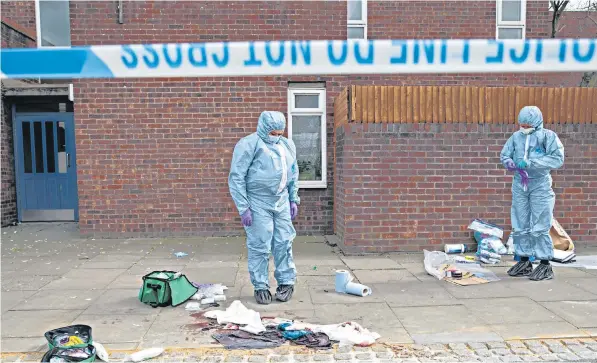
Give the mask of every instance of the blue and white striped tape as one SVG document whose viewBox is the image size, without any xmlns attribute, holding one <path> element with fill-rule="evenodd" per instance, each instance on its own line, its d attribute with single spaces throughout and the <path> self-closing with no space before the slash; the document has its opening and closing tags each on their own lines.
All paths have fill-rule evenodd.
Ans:
<svg viewBox="0 0 597 363">
<path fill-rule="evenodd" d="M 465 73 L 525 72 L 576 72 L 597 70 L 596 39 L 477 40 L 361 40 L 238 42 L 129 45 L 28 49 L 1 49 L 1 78 L 106 78 L 236 76 L 350 74 Z"/>
</svg>

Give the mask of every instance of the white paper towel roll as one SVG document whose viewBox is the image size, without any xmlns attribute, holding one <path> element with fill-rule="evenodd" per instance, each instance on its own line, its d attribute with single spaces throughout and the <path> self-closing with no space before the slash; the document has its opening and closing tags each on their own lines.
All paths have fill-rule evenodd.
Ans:
<svg viewBox="0 0 597 363">
<path fill-rule="evenodd" d="M 360 296 L 366 296 L 371 295 L 372 291 L 368 286 L 364 285 L 358 283 L 348 282 L 346 286 L 346 288 L 345 292 L 349 294 Z"/>
<path fill-rule="evenodd" d="M 335 282 L 335 291 L 339 293 L 345 293 L 346 286 L 351 280 L 352 282 L 352 278 L 349 271 L 345 270 L 338 270 L 336 271 Z"/>
</svg>

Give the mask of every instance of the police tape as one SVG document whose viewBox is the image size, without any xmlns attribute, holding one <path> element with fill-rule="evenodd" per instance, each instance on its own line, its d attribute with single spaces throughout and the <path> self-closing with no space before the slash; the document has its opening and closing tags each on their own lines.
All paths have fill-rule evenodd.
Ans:
<svg viewBox="0 0 597 363">
<path fill-rule="evenodd" d="M 540 72 L 577 72 L 597 70 L 596 39 L 565 39 L 491 40 L 476 39 L 472 40 L 345 40 L 236 42 L 90 46 L 86 47 L 22 49 L 1 49 L 1 78 L 125 78 L 300 75 L 452 73 Z"/>
</svg>

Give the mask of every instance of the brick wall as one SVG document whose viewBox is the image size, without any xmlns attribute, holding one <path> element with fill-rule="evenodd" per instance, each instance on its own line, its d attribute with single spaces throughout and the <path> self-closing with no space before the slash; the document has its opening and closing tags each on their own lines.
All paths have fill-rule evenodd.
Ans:
<svg viewBox="0 0 597 363">
<path fill-rule="evenodd" d="M 10 20 L 20 27 L 29 31 L 35 34 L 36 30 L 35 0 L 17 1 L 6 0 L 1 3 L 2 20 Z"/>
<path fill-rule="evenodd" d="M 36 46 L 35 36 L 21 28 L 13 22 L 3 20 L 1 24 L 1 42 L 2 48 L 31 48 Z"/>
<path fill-rule="evenodd" d="M 558 29 L 557 38 L 595 38 L 597 35 L 597 24 L 594 22 L 597 21 L 597 12 L 575 11 L 568 11 L 563 13 L 558 23 Z"/>
<path fill-rule="evenodd" d="M 297 224 L 300 233 L 332 233 L 333 229 L 333 153 L 333 99 L 347 84 L 406 84 L 545 85 L 551 82 L 549 77 L 539 74 L 445 75 L 425 74 L 402 76 L 375 75 L 342 77 L 241 77 L 124 80 L 82 80 L 75 83 L 75 115 L 77 139 L 81 232 L 92 235 L 173 235 L 197 234 L 214 235 L 243 233 L 228 193 L 227 176 L 232 150 L 236 141 L 254 130 L 259 113 L 265 108 L 286 111 L 288 81 L 326 81 L 328 106 L 328 188 L 324 190 L 300 190 L 303 202 Z M 346 39 L 346 5 L 345 1 L 163 2 L 124 2 L 124 24 L 118 24 L 114 2 L 86 2 L 71 2 L 72 45 L 238 40 L 307 39 Z M 466 7 L 467 2 L 393 2 L 369 1 L 369 38 L 409 37 L 405 30 L 416 28 L 420 37 L 488 37 L 494 33 L 495 4 L 485 1 L 479 9 Z M 534 14 L 532 3 L 529 7 L 529 37 L 543 37 L 546 29 L 534 25 L 546 14 Z M 472 15 L 477 16 L 482 13 L 485 20 L 469 24 Z M 395 7 L 393 23 L 386 7 Z M 464 10 L 463 15 L 449 9 Z M 567 82 L 559 80 L 558 86 Z"/>
<path fill-rule="evenodd" d="M 12 115 L 9 104 L 2 94 L 1 116 L 0 114 L 1 130 L 0 137 L 1 167 L 1 182 L 2 188 L 1 193 L 1 226 L 5 226 L 13 223 L 17 220 L 16 199 L 16 186 L 14 165 Z"/>
<path fill-rule="evenodd" d="M 466 227 L 475 218 L 481 218 L 500 225 L 510 233 L 511 178 L 499 163 L 499 154 L 507 138 L 517 129 L 517 125 L 437 124 L 352 124 L 341 125 L 336 131 L 337 168 L 344 171 L 339 176 L 335 199 L 341 203 L 337 205 L 337 231 L 343 241 L 344 251 L 353 252 L 418 251 L 425 249 L 439 249 L 445 243 L 471 243 L 471 233 Z M 556 198 L 555 216 L 576 243 L 597 243 L 597 126 L 593 124 L 559 125 L 547 126 L 558 133 L 565 147 L 566 159 L 563 168 L 553 173 Z"/>
</svg>

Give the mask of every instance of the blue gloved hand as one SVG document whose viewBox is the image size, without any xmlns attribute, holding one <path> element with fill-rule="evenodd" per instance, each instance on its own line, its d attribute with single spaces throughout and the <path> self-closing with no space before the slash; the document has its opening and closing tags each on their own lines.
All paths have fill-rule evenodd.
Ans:
<svg viewBox="0 0 597 363">
<path fill-rule="evenodd" d="M 241 219 L 243 226 L 248 227 L 249 227 L 252 225 L 253 221 L 252 217 L 252 213 L 250 209 L 247 209 L 243 214 L 241 217 Z"/>
<path fill-rule="evenodd" d="M 517 167 L 520 169 L 525 169 L 529 166 L 528 165 L 527 161 L 523 160 L 519 162 L 518 161 Z"/>
<path fill-rule="evenodd" d="M 515 161 L 509 160 L 507 160 L 505 164 L 506 168 L 510 170 L 516 168 L 516 166 L 514 162 Z"/>
<path fill-rule="evenodd" d="M 290 202 L 290 209 L 291 219 L 294 220 L 298 214 L 298 205 L 294 202 Z"/>
</svg>

